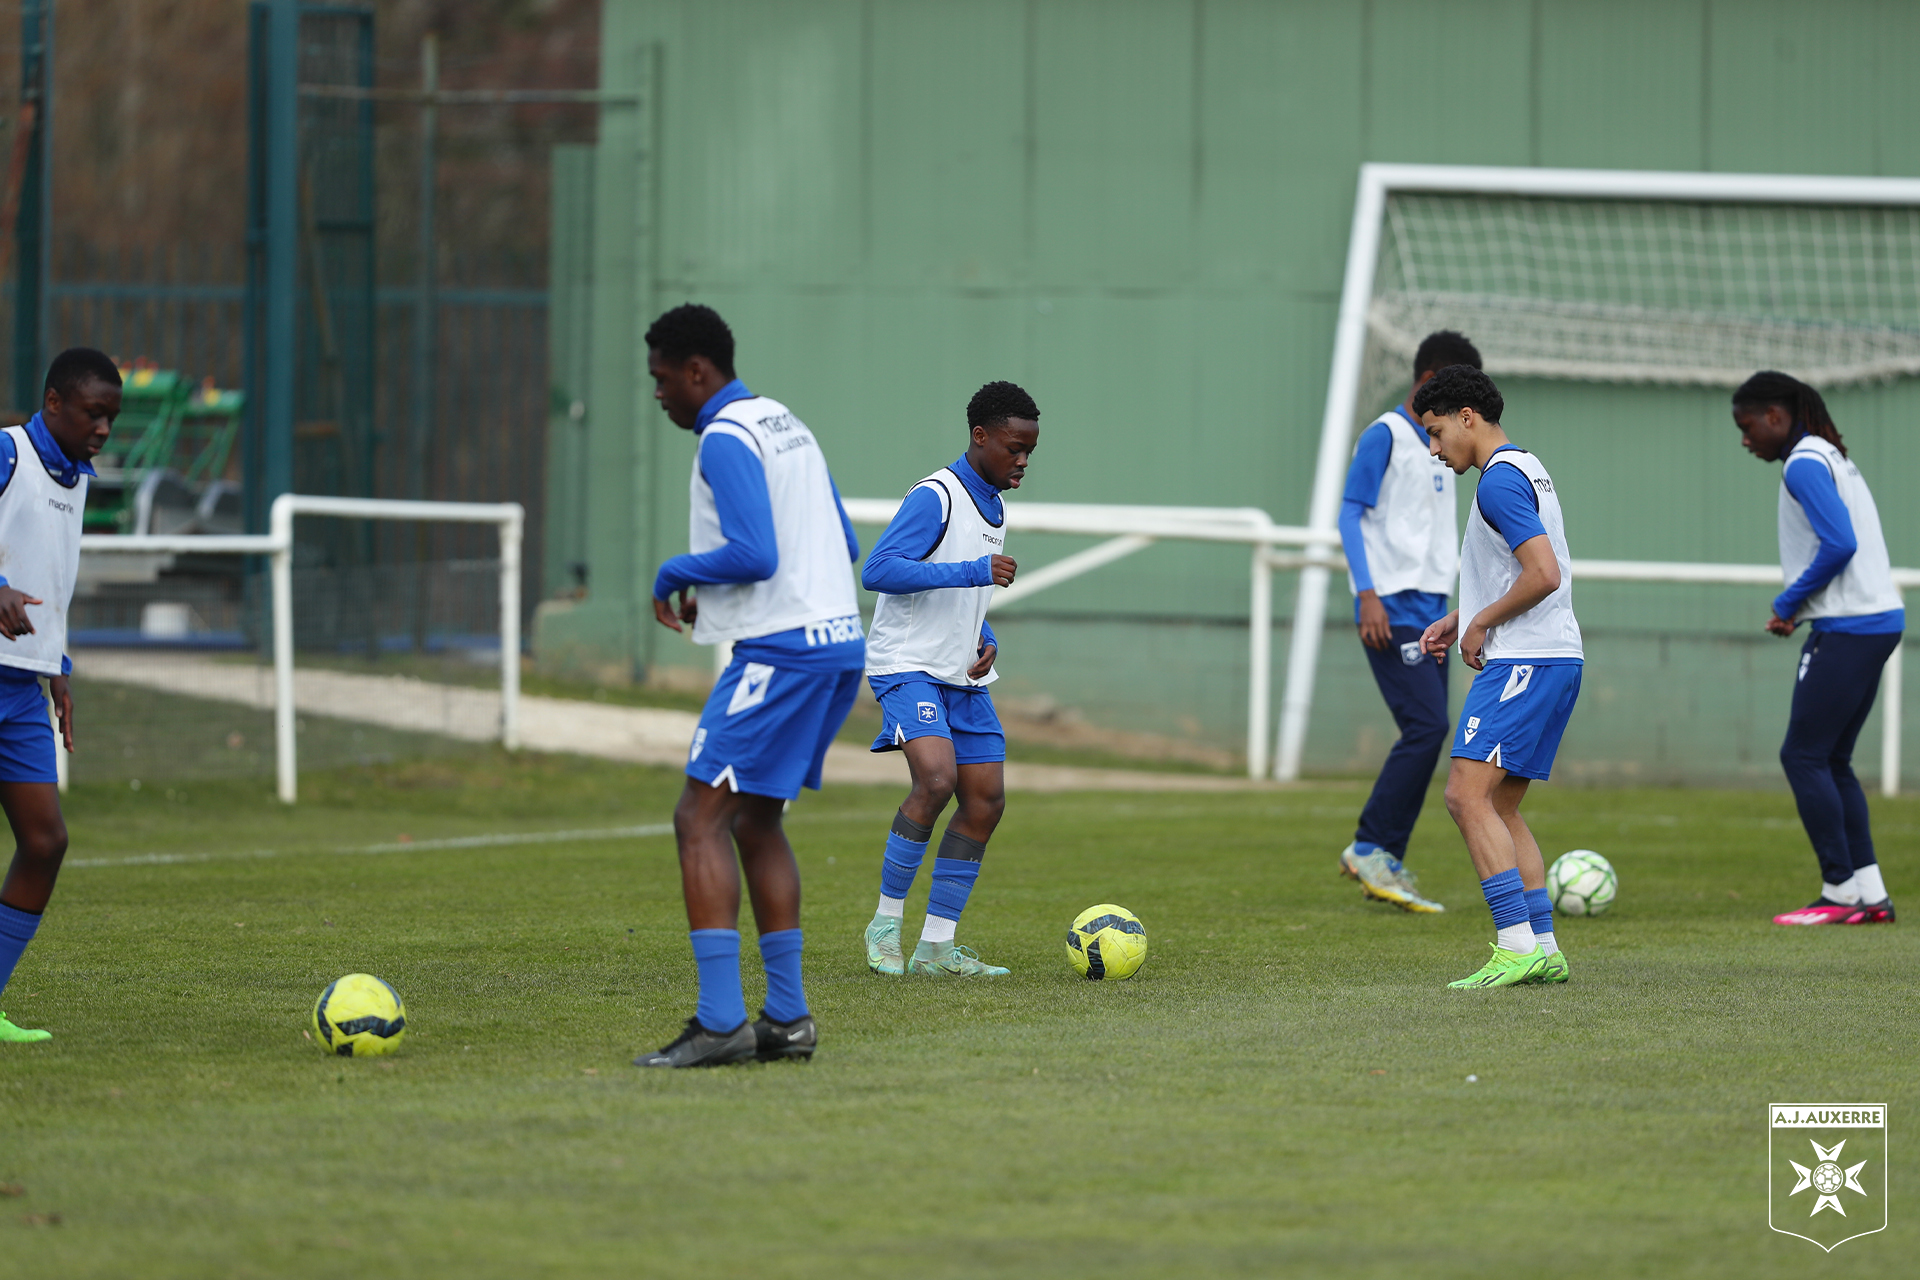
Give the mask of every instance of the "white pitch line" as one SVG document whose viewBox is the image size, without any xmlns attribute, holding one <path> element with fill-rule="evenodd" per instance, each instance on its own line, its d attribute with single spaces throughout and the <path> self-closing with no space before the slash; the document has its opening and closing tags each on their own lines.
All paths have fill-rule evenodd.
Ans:
<svg viewBox="0 0 1920 1280">
<path fill-rule="evenodd" d="M 650 837 L 673 834 L 672 822 L 623 827 L 546 832 L 505 833 L 305 850 L 262 850 L 220 853 L 178 854 L 153 853 L 117 858 L 67 859 L 64 868 L 92 868 L 183 864 L 315 855 L 368 855 L 512 845 Z"/>
</svg>

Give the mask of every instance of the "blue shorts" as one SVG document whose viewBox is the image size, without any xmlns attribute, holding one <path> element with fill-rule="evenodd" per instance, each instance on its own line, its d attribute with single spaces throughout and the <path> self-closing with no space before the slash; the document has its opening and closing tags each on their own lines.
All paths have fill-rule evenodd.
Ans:
<svg viewBox="0 0 1920 1280">
<path fill-rule="evenodd" d="M 1578 661 L 1560 661 L 1547 664 L 1501 660 L 1488 662 L 1470 685 L 1450 755 L 1495 764 L 1511 775 L 1546 781 L 1579 692 L 1584 664 Z"/>
<path fill-rule="evenodd" d="M 0 679 L 0 782 L 56 783 L 56 743 L 49 717 L 48 703 L 38 678 L 25 678 L 29 673 L 10 668 Z"/>
<path fill-rule="evenodd" d="M 835 672 L 802 671 L 746 661 L 736 656 L 717 682 L 705 706 L 691 744 L 686 775 L 716 787 L 725 786 L 736 792 L 792 800 L 804 786 L 818 791 L 826 752 L 853 707 L 861 674 L 858 669 Z"/>
<path fill-rule="evenodd" d="M 883 712 L 883 728 L 870 749 L 874 752 L 897 750 L 909 740 L 937 735 L 953 742 L 956 764 L 1005 762 L 1005 735 L 986 687 L 957 687 L 926 679 L 888 675 L 868 679 Z"/>
</svg>

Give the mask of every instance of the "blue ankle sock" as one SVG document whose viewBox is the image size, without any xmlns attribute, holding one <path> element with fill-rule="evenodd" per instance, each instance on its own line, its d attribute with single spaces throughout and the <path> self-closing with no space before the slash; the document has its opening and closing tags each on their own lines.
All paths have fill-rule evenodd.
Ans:
<svg viewBox="0 0 1920 1280">
<path fill-rule="evenodd" d="M 1548 892 L 1545 888 L 1524 890 L 1532 930 L 1537 935 L 1553 933 L 1552 905 Z"/>
<path fill-rule="evenodd" d="M 802 931 L 795 929 L 760 934 L 759 945 L 767 982 L 767 994 L 764 1006 L 765 1013 L 772 1021 L 787 1023 L 807 1015 L 809 1011 L 804 995 L 802 981 Z"/>
<path fill-rule="evenodd" d="M 0 992 L 3 992 L 19 960 L 36 932 L 42 916 L 0 904 Z"/>
<path fill-rule="evenodd" d="M 958 921 L 966 905 L 975 882 L 980 872 L 981 862 L 966 860 L 935 857 L 927 912 L 931 915 Z"/>
<path fill-rule="evenodd" d="M 915 843 L 896 831 L 889 833 L 884 854 L 881 891 L 884 896 L 897 899 L 906 899 L 913 885 L 923 861 L 927 846 L 925 841 Z"/>
<path fill-rule="evenodd" d="M 1517 869 L 1510 869 L 1480 882 L 1485 899 L 1491 911 L 1496 930 L 1527 922 L 1530 915 L 1526 892 Z"/>
<path fill-rule="evenodd" d="M 690 939 L 699 974 L 699 998 L 696 1015 L 701 1025 L 709 1031 L 726 1032 L 733 1030 L 746 1020 L 740 969 L 740 933 L 734 929 L 700 929 L 690 931 Z"/>
</svg>

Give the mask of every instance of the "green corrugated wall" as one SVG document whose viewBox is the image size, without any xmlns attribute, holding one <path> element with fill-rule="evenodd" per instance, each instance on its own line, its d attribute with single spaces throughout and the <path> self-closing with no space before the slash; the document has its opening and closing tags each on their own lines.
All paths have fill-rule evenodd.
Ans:
<svg viewBox="0 0 1920 1280">
<path fill-rule="evenodd" d="M 716 306 L 737 331 L 741 375 L 810 423 L 848 495 L 892 495 L 963 448 L 963 403 L 988 378 L 1020 380 L 1043 406 L 1043 441 L 1023 495 L 1036 500 L 1255 505 L 1290 523 L 1305 517 L 1358 165 L 1366 160 L 1861 174 L 1920 174 L 1920 6 L 1894 3 L 1509 0 L 1378 0 L 1355 4 L 1184 0 L 606 0 L 603 85 L 642 100 L 609 112 L 596 167 L 589 470 L 583 503 L 589 601 L 542 615 L 540 655 L 552 667 L 667 676 L 708 656 L 640 619 L 652 564 L 683 546 L 690 441 L 649 404 L 636 336 L 656 310 L 690 298 Z M 1568 778 L 1771 782 L 1795 647 L 1759 636 L 1767 591 L 1591 585 L 1576 597 L 1590 652 L 1586 690 L 1561 759 Z M 1239 549 L 1163 545 L 1000 614 L 1005 698 L 1050 698 L 1094 721 L 1239 745 L 1244 736 L 1246 558 Z M 1509 430 L 1554 469 L 1577 556 L 1770 561 L 1776 474 L 1740 451 L 1720 392 L 1517 381 L 1507 386 Z M 1879 496 L 1896 563 L 1920 564 L 1913 384 L 1838 393 L 1834 412 Z M 1394 734 L 1348 626 L 1329 635 L 1308 760 L 1321 771 L 1359 771 L 1377 761 Z M 1087 542 L 1029 537 L 1012 552 L 1034 566 Z M 1293 583 L 1281 575 L 1275 598 L 1284 617 Z"/>
</svg>

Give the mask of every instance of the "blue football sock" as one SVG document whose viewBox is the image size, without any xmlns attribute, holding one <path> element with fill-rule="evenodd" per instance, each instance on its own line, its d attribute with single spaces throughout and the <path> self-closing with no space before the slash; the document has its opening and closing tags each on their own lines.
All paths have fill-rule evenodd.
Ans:
<svg viewBox="0 0 1920 1280">
<path fill-rule="evenodd" d="M 788 1023 L 809 1014 L 802 983 L 802 931 L 797 928 L 760 934 L 759 945 L 767 982 L 767 994 L 764 1006 L 765 1014 L 775 1022 Z"/>
<path fill-rule="evenodd" d="M 1526 892 L 1517 869 L 1510 869 L 1480 882 L 1485 899 L 1491 911 L 1496 930 L 1528 922 L 1530 914 Z"/>
<path fill-rule="evenodd" d="M 1532 930 L 1537 935 L 1553 933 L 1552 905 L 1549 893 L 1545 888 L 1524 890 Z"/>
<path fill-rule="evenodd" d="M 928 910 L 928 915 L 958 922 L 980 872 L 981 863 L 977 861 L 946 858 L 935 856 Z"/>
<path fill-rule="evenodd" d="M 916 843 L 897 831 L 891 831 L 887 839 L 883 863 L 881 893 L 888 898 L 903 899 L 908 896 L 922 864 L 927 847 L 926 839 Z"/>
<path fill-rule="evenodd" d="M 42 916 L 0 904 L 0 992 L 3 992 L 16 966 L 28 944 L 34 937 Z"/>
<path fill-rule="evenodd" d="M 745 1022 L 746 1016 L 739 961 L 740 953 L 740 935 L 737 929 L 700 929 L 689 932 L 699 976 L 699 998 L 696 1015 L 701 1025 L 709 1031 L 728 1032 Z"/>
</svg>

